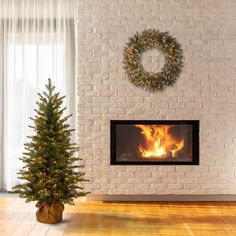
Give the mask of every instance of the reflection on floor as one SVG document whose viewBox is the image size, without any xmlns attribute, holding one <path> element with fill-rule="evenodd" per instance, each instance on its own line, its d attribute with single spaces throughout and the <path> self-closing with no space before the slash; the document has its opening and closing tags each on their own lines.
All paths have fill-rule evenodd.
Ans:
<svg viewBox="0 0 236 236">
<path fill-rule="evenodd" d="M 47 225 L 36 222 L 35 217 L 36 208 L 34 203 L 25 203 L 23 199 L 1 198 L 0 201 L 1 208 L 0 213 L 0 235 L 14 235 L 18 236 L 25 235 L 35 236 L 54 235 L 58 236 L 63 235 L 123 235 L 127 236 L 132 235 L 164 235 L 168 236 L 185 235 L 219 236 L 232 235 L 236 235 L 236 202 L 222 202 L 218 203 L 208 202 L 177 202 L 139 203 L 122 203 L 114 202 L 112 203 L 76 201 L 76 206 L 66 206 L 63 222 L 56 225 Z"/>
</svg>

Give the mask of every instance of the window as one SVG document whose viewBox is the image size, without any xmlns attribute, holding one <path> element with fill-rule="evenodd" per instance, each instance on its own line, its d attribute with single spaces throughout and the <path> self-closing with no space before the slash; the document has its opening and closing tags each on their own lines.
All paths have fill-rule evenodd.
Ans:
<svg viewBox="0 0 236 236">
<path fill-rule="evenodd" d="M 3 13 L 2 11 L 3 18 L 0 22 L 0 48 L 3 53 L 0 57 L 0 76 L 2 76 L 0 84 L 2 91 L 2 95 L 0 98 L 0 108 L 4 112 L 0 118 L 0 147 L 2 147 L 0 155 L 0 172 L 1 188 L 9 190 L 20 181 L 17 177 L 17 173 L 22 164 L 19 158 L 21 157 L 24 150 L 24 143 L 30 140 L 25 137 L 32 134 L 32 130 L 27 126 L 33 123 L 29 117 L 34 117 L 35 113 L 36 103 L 38 99 L 37 93 L 43 91 L 47 82 L 48 78 L 52 79 L 57 91 L 66 96 L 67 113 L 75 113 L 75 31 L 73 14 L 74 12 L 74 1 L 30 1 L 26 0 L 18 1 L 9 0 L 4 2 Z M 24 16 L 15 17 L 18 12 L 14 9 L 21 9 L 20 13 L 25 12 Z M 75 127 L 75 117 L 71 122 L 72 126 Z"/>
<path fill-rule="evenodd" d="M 31 135 L 32 129 L 27 128 L 30 122 L 29 116 L 34 117 L 34 110 L 36 106 L 38 87 L 41 92 L 44 88 L 44 85 L 47 78 L 56 78 L 57 87 L 63 88 L 63 44 L 52 45 L 48 44 L 28 44 L 24 45 L 20 44 L 15 45 L 9 45 L 7 53 L 7 85 L 6 90 L 7 98 L 5 111 L 7 115 L 5 121 L 6 137 L 6 144 L 5 148 L 7 152 L 7 164 L 5 169 L 6 173 L 5 177 L 8 181 L 17 182 L 19 181 L 15 175 L 22 164 L 19 158 L 22 154 L 23 150 L 23 141 L 27 141 L 25 137 Z M 39 80 L 43 78 L 43 82 Z"/>
</svg>

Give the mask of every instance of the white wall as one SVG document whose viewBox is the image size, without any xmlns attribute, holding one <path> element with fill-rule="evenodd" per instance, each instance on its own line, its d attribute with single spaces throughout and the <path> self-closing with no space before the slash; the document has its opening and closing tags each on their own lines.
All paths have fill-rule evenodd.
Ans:
<svg viewBox="0 0 236 236">
<path fill-rule="evenodd" d="M 78 72 L 78 132 L 80 151 L 80 157 L 84 159 L 86 175 L 91 181 L 85 184 L 87 189 L 94 194 L 236 194 L 236 23 L 236 1 L 232 0 L 89 0 L 78 0 L 78 56 L 77 60 Z M 200 166 L 110 166 L 110 144 L 109 123 L 111 119 L 199 119 L 201 127 L 200 156 Z M 150 28 L 154 28 L 163 31 L 168 31 L 182 44 L 184 51 L 184 70 L 173 87 L 168 87 L 165 91 L 153 93 L 147 92 L 133 86 L 126 78 L 122 63 L 124 47 L 129 38 L 137 31 L 141 31 Z"/>
</svg>

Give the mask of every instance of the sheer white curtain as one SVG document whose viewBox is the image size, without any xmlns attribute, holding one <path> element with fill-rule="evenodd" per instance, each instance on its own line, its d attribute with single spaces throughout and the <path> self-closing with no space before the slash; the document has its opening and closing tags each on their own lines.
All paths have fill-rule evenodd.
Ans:
<svg viewBox="0 0 236 236">
<path fill-rule="evenodd" d="M 19 159 L 22 155 L 24 148 L 24 144 L 27 140 L 26 136 L 31 134 L 32 130 L 27 126 L 33 122 L 28 118 L 34 116 L 34 109 L 36 108 L 37 92 L 42 92 L 49 78 L 51 78 L 54 85 L 56 85 L 56 90 L 67 96 L 64 104 L 68 107 L 67 112 L 74 114 L 71 124 L 75 127 L 75 41 L 74 12 L 76 8 L 74 0 L 0 0 L 0 74 L 1 81 L 0 86 L 1 93 L 0 100 L 0 132 L 1 188 L 9 190 L 16 184 L 20 182 L 17 177 L 17 173 L 22 164 Z"/>
</svg>

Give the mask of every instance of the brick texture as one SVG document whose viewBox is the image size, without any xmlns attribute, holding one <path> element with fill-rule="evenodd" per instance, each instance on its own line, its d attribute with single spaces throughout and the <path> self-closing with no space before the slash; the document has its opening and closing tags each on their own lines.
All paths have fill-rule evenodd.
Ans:
<svg viewBox="0 0 236 236">
<path fill-rule="evenodd" d="M 77 59 L 78 129 L 78 138 L 80 149 L 80 157 L 84 160 L 86 176 L 91 180 L 85 184 L 86 189 L 94 194 L 236 194 L 236 28 L 236 0 L 85 0 L 78 0 L 77 19 L 77 45 L 78 55 Z M 110 144 L 109 123 L 110 119 L 199 119 L 201 127 L 200 134 L 200 166 L 110 166 Z M 129 38 L 137 31 L 141 31 L 149 28 L 154 28 L 163 31 L 169 31 L 182 45 L 184 52 L 184 70 L 173 87 L 169 87 L 163 92 L 151 93 L 135 87 L 127 81 L 122 62 L 124 47 Z M 155 55 L 145 55 L 144 64 L 148 67 L 151 62 L 156 70 L 162 62 L 155 64 Z"/>
</svg>

